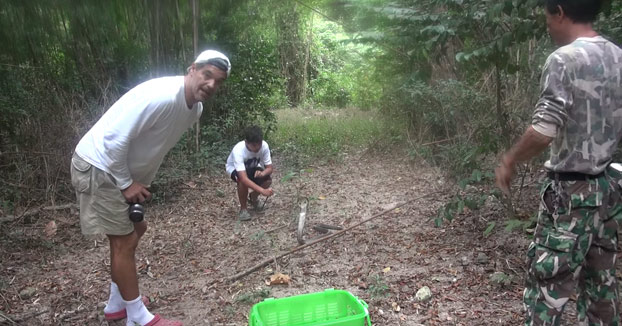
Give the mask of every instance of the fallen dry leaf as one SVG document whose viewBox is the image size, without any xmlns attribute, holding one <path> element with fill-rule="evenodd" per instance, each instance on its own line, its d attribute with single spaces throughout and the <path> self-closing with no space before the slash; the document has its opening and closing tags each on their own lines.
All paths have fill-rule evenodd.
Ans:
<svg viewBox="0 0 622 326">
<path fill-rule="evenodd" d="M 53 220 L 48 223 L 47 224 L 45 228 L 45 233 L 48 238 L 51 238 L 56 234 L 57 230 L 57 226 L 55 222 Z"/>
<path fill-rule="evenodd" d="M 269 282 L 266 282 L 268 286 L 269 285 L 281 285 L 285 284 L 289 285 L 290 283 L 290 277 L 287 275 L 281 273 L 277 273 L 273 275 L 272 275 Z"/>
<path fill-rule="evenodd" d="M 387 267 L 382 270 L 384 274 L 385 272 L 385 274 L 388 273 L 391 269 L 391 267 Z"/>
</svg>

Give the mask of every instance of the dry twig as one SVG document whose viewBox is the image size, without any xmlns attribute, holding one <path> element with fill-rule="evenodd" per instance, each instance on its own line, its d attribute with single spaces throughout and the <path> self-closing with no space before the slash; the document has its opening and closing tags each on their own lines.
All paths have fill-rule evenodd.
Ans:
<svg viewBox="0 0 622 326">
<path fill-rule="evenodd" d="M 227 278 L 227 282 L 232 282 L 250 274 L 271 263 L 276 261 L 276 260 L 284 257 L 308 247 L 323 241 L 339 236 L 352 229 L 396 209 L 426 197 L 440 193 L 440 191 L 421 196 L 407 201 L 385 210 L 335 233 L 318 239 L 296 247 L 275 257 L 271 257 L 246 270 Z"/>
</svg>

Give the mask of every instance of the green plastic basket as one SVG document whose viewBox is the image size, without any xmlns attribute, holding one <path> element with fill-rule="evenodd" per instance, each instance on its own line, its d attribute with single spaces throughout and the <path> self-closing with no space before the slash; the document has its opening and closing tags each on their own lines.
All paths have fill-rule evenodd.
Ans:
<svg viewBox="0 0 622 326">
<path fill-rule="evenodd" d="M 372 326 L 369 316 L 367 303 L 344 290 L 327 289 L 326 291 L 288 297 L 277 299 L 269 298 L 253 306 L 249 318 L 249 326 L 255 326 L 367 326 Z"/>
</svg>

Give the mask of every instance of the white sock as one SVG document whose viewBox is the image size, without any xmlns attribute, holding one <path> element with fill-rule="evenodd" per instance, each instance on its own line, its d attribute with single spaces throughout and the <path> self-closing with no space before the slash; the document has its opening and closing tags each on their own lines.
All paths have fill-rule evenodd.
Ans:
<svg viewBox="0 0 622 326">
<path fill-rule="evenodd" d="M 154 317 L 154 315 L 150 313 L 144 305 L 142 300 L 142 296 L 139 295 L 139 297 L 133 300 L 129 301 L 123 301 L 126 305 L 127 317 L 127 326 L 134 326 L 134 323 L 138 324 L 142 326 L 150 322 Z"/>
<path fill-rule="evenodd" d="M 111 281 L 110 288 L 110 294 L 109 299 L 105 308 L 104 309 L 104 313 L 114 313 L 125 309 L 125 303 L 123 300 L 118 287 L 116 283 Z"/>
</svg>

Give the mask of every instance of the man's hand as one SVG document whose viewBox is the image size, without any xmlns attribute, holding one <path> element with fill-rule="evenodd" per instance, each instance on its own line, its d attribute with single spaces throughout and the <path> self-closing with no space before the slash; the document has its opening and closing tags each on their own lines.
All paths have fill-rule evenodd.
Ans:
<svg viewBox="0 0 622 326">
<path fill-rule="evenodd" d="M 268 189 L 263 189 L 261 190 L 261 194 L 267 197 L 269 197 L 273 195 L 274 193 L 272 189 L 273 188 L 266 188 Z"/>
<path fill-rule="evenodd" d="M 495 169 L 496 184 L 505 195 L 510 195 L 510 183 L 515 174 L 515 165 L 518 163 L 528 161 L 546 149 L 553 140 L 553 138 L 540 133 L 530 126 L 523 134 L 516 144 L 507 152 L 503 155 L 500 161 L 500 166 Z"/>
<path fill-rule="evenodd" d="M 263 171 L 259 170 L 256 170 L 255 173 L 254 178 L 260 178 L 264 176 L 264 175 Z"/>
<path fill-rule="evenodd" d="M 122 191 L 123 196 L 124 196 L 128 203 L 143 203 L 147 199 L 151 198 L 151 194 L 146 187 L 142 184 L 138 182 L 134 181 L 130 186 Z"/>
<path fill-rule="evenodd" d="M 515 163 L 505 155 L 500 159 L 500 164 L 495 170 L 496 184 L 505 195 L 510 196 L 510 185 L 511 181 L 514 176 L 515 172 Z"/>
</svg>

